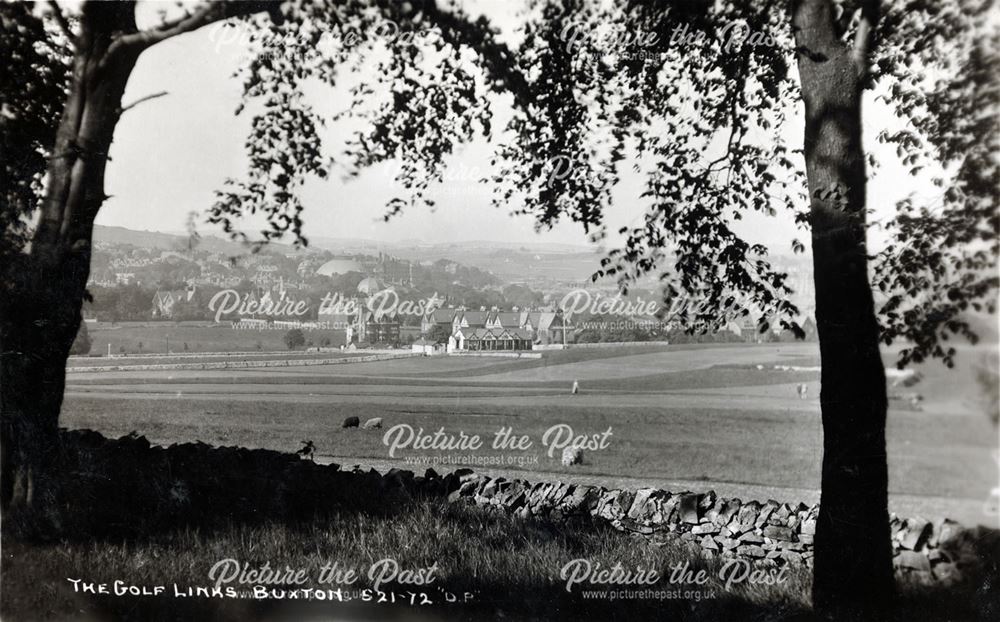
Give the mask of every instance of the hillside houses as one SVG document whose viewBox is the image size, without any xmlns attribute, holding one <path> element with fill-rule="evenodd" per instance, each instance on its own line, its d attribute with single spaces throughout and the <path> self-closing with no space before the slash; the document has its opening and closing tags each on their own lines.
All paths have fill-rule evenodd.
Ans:
<svg viewBox="0 0 1000 622">
<path fill-rule="evenodd" d="M 378 314 L 367 309 L 363 305 L 359 305 L 359 309 L 352 313 L 319 311 L 317 318 L 320 324 L 328 328 L 344 332 L 346 343 L 393 344 L 400 342 L 400 333 L 401 321 L 397 314 Z"/>
<path fill-rule="evenodd" d="M 453 322 L 456 314 L 456 310 L 452 308 L 435 308 L 423 316 L 421 322 L 421 334 L 428 335 L 435 326 L 440 326 L 449 334 L 453 334 Z"/>
<path fill-rule="evenodd" d="M 384 313 L 380 314 L 366 309 L 362 314 L 361 320 L 358 324 L 359 329 L 358 338 L 361 342 L 374 343 L 397 343 L 400 339 L 400 329 L 401 323 L 397 313 Z"/>
<path fill-rule="evenodd" d="M 735 319 L 726 324 L 723 328 L 746 343 L 761 343 L 769 341 L 779 340 L 790 335 L 790 331 L 786 331 L 777 325 L 772 325 L 769 331 L 761 332 L 757 321 L 749 318 Z M 812 316 L 802 315 L 797 320 L 805 335 L 805 340 L 815 340 L 817 335 L 816 324 Z"/>
<path fill-rule="evenodd" d="M 96 286 L 103 287 L 112 287 L 117 286 L 118 282 L 114 271 L 109 269 L 103 269 L 101 270 L 92 270 L 88 280 L 88 287 Z"/>
<path fill-rule="evenodd" d="M 567 338 L 566 332 L 572 329 L 569 322 L 565 321 L 561 312 L 545 311 L 541 312 L 524 312 L 520 324 L 521 328 L 529 331 L 535 338 L 537 343 L 544 345 L 566 343 Z"/>
<path fill-rule="evenodd" d="M 365 267 L 376 277 L 383 282 L 393 285 L 402 285 L 413 286 L 413 268 L 411 262 L 405 260 L 401 260 L 386 254 L 380 252 L 377 261 Z"/>
<path fill-rule="evenodd" d="M 185 290 L 163 291 L 156 291 L 152 301 L 152 313 L 153 319 L 169 319 L 173 318 L 177 306 L 182 303 L 191 301 L 195 293 L 195 288 L 189 288 Z"/>
<path fill-rule="evenodd" d="M 345 331 L 346 343 L 397 344 L 400 340 L 402 321 L 396 311 L 372 311 L 361 298 L 356 296 L 348 299 L 340 299 L 329 305 L 321 305 L 317 311 L 317 319 L 332 328 Z M 359 294 L 367 296 L 369 292 L 363 281 L 356 290 Z"/>
</svg>

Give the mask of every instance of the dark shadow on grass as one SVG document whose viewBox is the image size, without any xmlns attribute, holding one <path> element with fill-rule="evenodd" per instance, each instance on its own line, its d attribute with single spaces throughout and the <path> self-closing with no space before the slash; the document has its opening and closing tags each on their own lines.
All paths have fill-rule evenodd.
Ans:
<svg viewBox="0 0 1000 622">
<path fill-rule="evenodd" d="M 726 590 L 718 581 L 703 587 L 659 581 L 651 590 L 698 590 L 699 598 L 681 593 L 664 598 L 587 599 L 580 585 L 569 593 L 558 572 L 569 559 L 581 558 L 659 569 L 664 576 L 672 562 L 687 560 L 715 577 L 720 562 L 700 559 L 681 546 L 658 548 L 585 518 L 560 524 L 515 518 L 501 512 L 443 500 L 459 483 L 457 475 L 423 478 L 400 473 L 345 472 L 275 451 L 212 447 L 199 443 L 155 449 L 139 436 L 110 441 L 95 432 L 63 432 L 60 506 L 47 514 L 57 519 L 40 530 L 15 532 L 18 525 L 4 516 L 3 595 L 0 612 L 4 620 L 84 619 L 109 620 L 287 620 L 320 619 L 371 620 L 811 620 L 803 595 L 808 593 L 808 575 L 786 590 Z M 383 597 L 376 593 L 343 602 L 172 597 L 173 581 L 185 586 L 211 585 L 206 570 L 221 557 L 244 557 L 247 562 L 297 565 L 305 559 L 343 562 L 357 568 L 386 556 L 397 557 L 402 568 L 440 564 L 440 581 L 430 586 L 387 585 Z M 962 572 L 961 579 L 949 586 L 903 585 L 897 620 L 997 620 L 999 539 L 995 530 L 974 530 L 957 537 L 948 550 Z M 108 596 L 74 593 L 67 577 L 99 581 L 166 585 L 167 596 Z M 433 605 L 405 602 L 409 593 L 427 592 Z M 350 589 L 365 589 L 364 579 Z M 618 588 L 591 586 L 600 592 Z"/>
</svg>

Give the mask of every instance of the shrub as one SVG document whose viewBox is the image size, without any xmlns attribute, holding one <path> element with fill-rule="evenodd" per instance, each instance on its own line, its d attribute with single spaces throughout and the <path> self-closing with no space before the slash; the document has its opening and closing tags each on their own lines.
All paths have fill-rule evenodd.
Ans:
<svg viewBox="0 0 1000 622">
<path fill-rule="evenodd" d="M 288 331 L 283 338 L 285 345 L 291 350 L 304 346 L 306 342 L 303 330 L 295 328 Z"/>
<path fill-rule="evenodd" d="M 86 324 L 87 323 L 81 321 L 78 332 L 70 350 L 70 354 L 81 355 L 86 355 L 90 352 L 92 344 Z"/>
</svg>

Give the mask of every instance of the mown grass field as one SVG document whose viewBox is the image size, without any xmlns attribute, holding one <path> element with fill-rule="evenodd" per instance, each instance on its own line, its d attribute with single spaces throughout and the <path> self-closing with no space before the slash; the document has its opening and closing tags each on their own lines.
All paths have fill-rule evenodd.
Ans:
<svg viewBox="0 0 1000 622">
<path fill-rule="evenodd" d="M 87 326 L 91 342 L 91 353 L 107 355 L 109 344 L 112 355 L 124 352 L 129 354 L 146 353 L 166 353 L 168 345 L 171 352 L 248 352 L 258 350 L 269 351 L 288 350 L 282 339 L 286 330 L 236 330 L 229 324 L 204 324 L 194 325 L 169 322 L 157 322 L 135 323 L 124 322 L 113 325 L 106 323 Z M 318 346 L 326 338 L 335 346 L 343 345 L 343 331 L 325 330 L 305 330 L 305 338 Z"/>
<path fill-rule="evenodd" d="M 675 490 L 717 490 L 721 495 L 812 502 L 817 496 L 822 441 L 814 344 L 760 346 L 634 346 L 552 352 L 536 360 L 438 357 L 312 367 L 215 371 L 85 372 L 71 374 L 61 422 L 69 428 L 93 428 L 113 437 L 135 431 L 160 444 L 195 441 L 294 451 L 306 439 L 314 441 L 322 460 L 424 470 L 420 460 L 467 454 L 537 456 L 537 462 L 503 467 L 505 472 L 531 480 L 560 479 L 625 487 L 654 486 Z M 557 619 L 808 620 L 810 576 L 795 570 L 780 585 L 726 586 L 717 578 L 721 566 L 675 546 L 658 547 L 591 524 L 556 527 L 438 501 L 416 501 L 375 515 L 352 512 L 299 524 L 260 523 L 251 518 L 212 530 L 185 529 L 115 540 L 37 544 L 3 541 L 3 619 L 225 620 L 262 619 L 438 620 Z M 968 523 L 978 522 L 983 498 L 997 476 L 989 453 L 995 446 L 995 429 L 983 413 L 970 355 L 955 373 L 929 369 L 923 382 L 907 390 L 928 390 L 920 410 L 905 401 L 893 400 L 889 417 L 890 507 L 905 515 L 950 515 Z M 362 577 L 346 591 L 350 603 L 172 596 L 173 587 L 211 586 L 208 569 L 224 558 L 305 570 L 313 588 L 325 563 L 361 570 Z M 577 559 L 664 572 L 684 561 L 709 572 L 704 586 L 664 584 L 665 598 L 585 599 L 580 586 L 568 593 L 559 572 L 568 561 Z M 981 584 L 946 589 L 904 585 L 897 620 L 977 620 Z M 383 435 L 395 424 L 483 437 L 486 447 L 473 452 L 403 449 L 391 460 Z M 393 558 L 401 568 L 424 568 L 437 563 L 437 583 L 431 586 L 385 585 L 396 604 L 364 600 L 365 572 L 383 558 Z M 587 452 L 583 466 L 565 467 L 541 445 L 545 430 L 562 423 L 585 435 L 613 429 L 607 449 Z M 113 587 L 117 579 L 137 588 L 163 586 L 167 595 L 124 597 L 73 592 L 72 577 Z M 528 450 L 492 449 L 488 444 L 502 426 L 533 440 Z M 340 423 L 348 416 L 384 418 L 383 430 L 343 429 Z M 433 605 L 406 605 L 413 593 L 425 592 Z M 805 382 L 809 398 L 800 400 L 795 387 Z M 574 379 L 580 381 L 580 394 L 569 392 Z"/>
<path fill-rule="evenodd" d="M 194 352 L 188 354 L 172 352 L 170 356 L 145 355 L 141 356 L 85 357 L 72 357 L 68 362 L 67 368 L 88 368 L 110 366 L 124 366 L 174 364 L 189 364 L 243 361 L 292 361 L 318 359 L 346 358 L 368 354 L 365 350 L 345 351 L 336 350 L 327 352 L 314 352 L 290 351 L 275 353 L 258 353 L 254 352 L 226 354 L 209 353 L 201 354 Z"/>
<path fill-rule="evenodd" d="M 313 367 L 228 371 L 119 372 L 72 374 L 62 421 L 69 427 L 92 428 L 113 436 L 136 431 L 159 444 L 198 440 L 217 445 L 237 445 L 295 451 L 305 439 L 315 442 L 320 459 L 341 463 L 444 471 L 466 465 L 485 471 L 503 469 L 531 480 L 573 478 L 626 487 L 655 486 L 670 489 L 715 489 L 722 494 L 811 502 L 817 499 L 822 441 L 814 344 L 786 344 L 766 346 L 632 346 L 548 352 L 543 359 L 437 357 Z M 996 445 L 996 430 L 977 408 L 976 387 L 968 366 L 957 371 L 930 371 L 923 384 L 934 389 L 918 411 L 906 401 L 892 401 L 889 424 L 890 490 L 906 504 L 894 504 L 895 511 L 933 516 L 948 515 L 969 522 L 988 522 L 982 507 L 997 474 L 990 452 Z M 479 436 L 483 446 L 476 451 L 401 448 L 390 458 L 384 434 L 398 423 L 426 433 Z M 542 438 L 546 431 L 556 425 L 568 425 L 576 435 L 597 435 L 612 429 L 606 449 L 586 452 L 583 465 L 563 467 L 558 449 L 550 456 Z M 491 443 L 501 427 L 532 440 L 527 450 L 493 449 Z M 343 429 L 340 424 L 349 416 L 384 419 L 382 431 Z M 809 386 L 808 400 L 799 399 L 795 387 L 803 381 Z M 797 365 L 807 369 L 775 370 L 775 365 Z M 573 379 L 580 381 L 580 394 L 569 392 Z"/>
</svg>

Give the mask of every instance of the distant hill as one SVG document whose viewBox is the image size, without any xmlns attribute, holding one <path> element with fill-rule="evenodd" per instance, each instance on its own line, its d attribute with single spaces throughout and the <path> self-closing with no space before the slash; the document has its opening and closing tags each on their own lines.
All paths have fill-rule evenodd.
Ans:
<svg viewBox="0 0 1000 622">
<path fill-rule="evenodd" d="M 540 277 L 583 282 L 599 267 L 600 256 L 597 251 L 586 246 L 543 242 L 503 242 L 479 240 L 455 242 L 427 242 L 411 240 L 389 242 L 364 239 L 312 237 L 310 241 L 313 246 L 341 254 L 357 253 L 371 255 L 383 252 L 399 258 L 417 262 L 435 261 L 445 259 L 492 272 L 506 281 L 515 282 L 524 282 Z"/>
<path fill-rule="evenodd" d="M 600 267 L 601 251 L 588 246 L 530 241 L 518 242 L 483 241 L 427 242 L 419 240 L 387 241 L 359 238 L 309 236 L 310 250 L 326 250 L 340 256 L 359 255 L 375 256 L 380 252 L 414 262 L 432 262 L 443 259 L 489 271 L 507 283 L 535 283 L 556 281 L 586 286 L 592 274 Z M 135 230 L 119 227 L 96 225 L 95 241 L 130 245 L 167 250 L 181 250 L 187 247 L 187 234 Z M 198 249 L 234 256 L 244 255 L 248 251 L 242 244 L 213 235 L 202 235 Z M 778 265 L 797 266 L 806 281 L 811 281 L 811 263 L 807 257 L 785 256 Z M 295 252 L 290 244 L 271 243 L 270 249 L 280 253 Z M 655 287 L 657 278 L 652 274 L 643 286 Z M 810 287 L 807 296 L 812 297 Z"/>
<path fill-rule="evenodd" d="M 115 244 L 128 244 L 140 247 L 167 250 L 177 250 L 186 249 L 188 242 L 188 236 L 184 234 L 134 230 L 116 226 L 94 225 L 94 241 Z M 206 251 L 223 253 L 234 256 L 246 254 L 249 250 L 242 244 L 212 235 L 202 235 L 199 240 L 197 248 Z M 274 249 L 283 252 L 292 252 L 292 246 L 281 244 L 273 244 Z"/>
<path fill-rule="evenodd" d="M 369 253 L 380 250 L 394 254 L 409 251 L 420 253 L 431 253 L 435 252 L 491 249 L 496 250 L 519 250 L 550 254 L 557 253 L 569 254 L 580 253 L 592 253 L 591 249 L 586 246 L 557 243 L 535 242 L 506 242 L 478 240 L 455 242 L 430 242 L 414 239 L 398 241 L 384 241 L 360 238 L 338 238 L 317 236 L 319 237 L 309 237 L 310 245 L 336 252 L 362 252 Z"/>
</svg>

